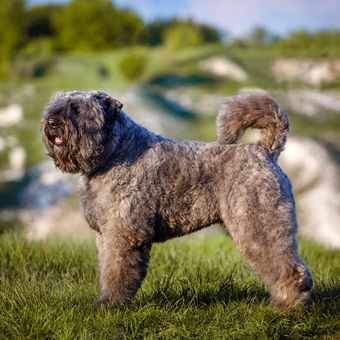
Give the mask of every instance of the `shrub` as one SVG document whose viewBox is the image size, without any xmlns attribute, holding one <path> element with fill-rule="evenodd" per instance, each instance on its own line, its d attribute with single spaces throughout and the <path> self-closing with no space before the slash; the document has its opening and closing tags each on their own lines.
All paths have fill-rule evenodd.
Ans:
<svg viewBox="0 0 340 340">
<path fill-rule="evenodd" d="M 56 47 L 62 50 L 93 51 L 108 50 L 114 48 L 132 45 L 136 42 L 140 33 L 144 27 L 144 23 L 138 15 L 131 11 L 117 8 L 109 0 L 75 0 L 66 4 L 54 17 L 54 28 L 56 32 Z"/>
<path fill-rule="evenodd" d="M 165 39 L 169 39 L 168 34 L 177 35 L 177 37 L 170 37 L 180 42 L 183 38 L 187 41 L 187 37 L 180 36 L 184 29 L 186 30 L 185 34 L 189 33 L 191 42 L 194 35 L 194 40 L 199 42 L 210 43 L 220 42 L 222 37 L 218 29 L 212 26 L 204 24 L 201 24 L 190 19 L 182 19 L 175 18 L 171 19 L 158 19 L 145 25 L 145 28 L 142 32 L 139 39 L 140 43 L 152 46 L 160 45 L 164 43 Z M 178 33 L 168 33 L 171 31 L 182 31 Z"/>
<path fill-rule="evenodd" d="M 130 81 L 137 80 L 141 76 L 145 69 L 146 65 L 146 60 L 147 60 L 145 55 L 140 53 L 133 53 L 125 56 L 120 60 L 119 67 L 120 71 L 124 77 L 125 78 Z"/>
<path fill-rule="evenodd" d="M 21 76 L 29 78 L 33 78 L 45 75 L 51 66 L 52 64 L 52 43 L 51 39 L 47 38 L 41 38 L 30 42 L 21 53 L 16 56 L 12 65 L 12 73 L 17 76 Z"/>
<path fill-rule="evenodd" d="M 203 44 L 203 36 L 201 30 L 192 23 L 193 22 L 187 21 L 189 22 L 180 23 L 174 26 L 168 28 L 165 32 L 165 44 L 169 49 L 174 50 L 182 49 L 184 48 L 196 46 Z"/>
<path fill-rule="evenodd" d="M 16 51 L 22 44 L 24 33 L 25 20 L 24 9 L 24 0 L 1 0 L 0 3 L 0 76 L 7 76 L 10 63 Z"/>
<path fill-rule="evenodd" d="M 39 77 L 45 75 L 50 68 L 52 63 L 51 59 L 43 57 L 35 56 L 20 56 L 15 59 L 12 65 L 11 69 L 13 74 L 16 76 L 28 78 L 34 78 Z"/>
</svg>

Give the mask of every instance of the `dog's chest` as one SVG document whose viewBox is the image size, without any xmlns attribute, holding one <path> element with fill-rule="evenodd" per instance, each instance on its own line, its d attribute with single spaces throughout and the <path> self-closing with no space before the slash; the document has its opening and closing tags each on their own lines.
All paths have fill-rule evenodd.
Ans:
<svg viewBox="0 0 340 340">
<path fill-rule="evenodd" d="M 81 209 L 86 220 L 91 228 L 100 233 L 102 229 L 107 222 L 107 218 L 108 200 L 109 188 L 95 181 L 91 181 L 83 178 L 81 178 L 79 192 Z"/>
</svg>

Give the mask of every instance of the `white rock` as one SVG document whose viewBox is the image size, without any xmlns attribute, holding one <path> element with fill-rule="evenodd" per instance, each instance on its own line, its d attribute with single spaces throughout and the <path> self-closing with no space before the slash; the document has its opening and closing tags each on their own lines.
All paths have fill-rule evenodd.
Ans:
<svg viewBox="0 0 340 340">
<path fill-rule="evenodd" d="M 275 77 L 280 81 L 302 81 L 311 85 L 318 86 L 324 83 L 334 82 L 340 75 L 340 59 L 332 60 L 327 60 L 319 61 L 308 59 L 279 58 L 275 61 L 272 66 L 272 71 Z"/>
<path fill-rule="evenodd" d="M 5 170 L 0 172 L 0 181 L 14 181 L 19 180 L 23 177 L 25 169 L 26 152 L 18 143 L 17 137 L 13 136 L 9 136 L 2 138 L 0 136 L 0 152 L 8 151 L 8 163 Z"/>
<path fill-rule="evenodd" d="M 222 104 L 227 100 L 228 96 L 222 93 L 210 93 L 204 92 L 190 88 L 191 89 L 172 89 L 167 91 L 165 95 L 166 98 L 177 103 L 184 108 L 189 111 L 191 111 L 198 115 L 205 116 L 209 115 L 215 117 L 220 108 L 221 104 Z M 239 89 L 239 93 L 253 92 L 260 93 L 268 93 L 264 89 L 253 87 L 243 87 Z"/>
<path fill-rule="evenodd" d="M 16 146 L 12 148 L 9 153 L 9 164 L 11 168 L 11 170 L 16 171 L 21 170 L 24 168 L 26 156 L 26 153 L 24 148 L 20 146 Z"/>
<path fill-rule="evenodd" d="M 239 94 L 248 93 L 266 94 L 268 94 L 268 91 L 265 90 L 261 88 L 257 87 L 243 87 L 238 90 L 238 92 Z"/>
<path fill-rule="evenodd" d="M 336 93 L 331 93 L 323 92 L 315 90 L 303 89 L 297 90 L 290 90 L 286 92 L 277 93 L 277 97 L 283 101 L 284 105 L 291 109 L 295 112 L 308 116 L 316 116 L 321 115 L 328 112 L 336 113 L 340 114 L 340 99 L 336 97 Z"/>
<path fill-rule="evenodd" d="M 187 123 L 183 121 L 178 125 L 178 118 L 172 116 L 158 105 L 151 100 L 149 100 L 137 89 L 132 88 L 122 93 L 111 93 L 112 97 L 119 98 L 124 104 L 124 108 L 129 116 L 133 118 L 137 123 L 142 125 L 156 133 L 166 135 L 170 133 L 175 135 L 182 135 L 187 128 Z"/>
<path fill-rule="evenodd" d="M 66 175 L 55 169 L 53 162 L 50 160 L 39 164 L 30 169 L 27 174 L 30 181 L 28 185 L 20 195 L 20 201 L 23 207 L 35 210 L 43 211 L 62 201 L 74 191 L 76 191 L 78 183 L 78 176 Z"/>
<path fill-rule="evenodd" d="M 24 149 L 21 146 L 17 145 L 10 149 L 8 154 L 9 164 L 9 168 L 1 173 L 1 180 L 4 181 L 15 181 L 19 180 L 24 176 L 25 168 L 26 153 Z"/>
<path fill-rule="evenodd" d="M 246 81 L 248 77 L 246 71 L 236 64 L 230 60 L 222 56 L 214 56 L 207 59 L 203 60 L 199 62 L 199 67 L 203 70 L 210 72 L 217 76 L 228 77 L 232 79 L 237 81 L 242 82 Z"/>
<path fill-rule="evenodd" d="M 26 211 L 24 223 L 28 226 L 26 236 L 31 240 L 39 240 L 51 237 L 68 238 L 72 238 L 78 240 L 93 238 L 95 233 L 94 231 L 90 229 L 80 211 L 81 210 L 74 207 L 70 207 L 66 202 L 52 206 L 46 210 L 38 212 L 34 211 Z"/>
<path fill-rule="evenodd" d="M 220 106 L 227 98 L 227 96 L 223 94 L 209 93 L 201 93 L 201 91 L 196 91 L 192 89 L 186 90 L 185 89 L 177 90 L 172 89 L 166 92 L 165 97 L 170 101 L 176 102 L 182 107 L 187 110 L 203 116 L 210 115 L 216 116 Z"/>
<path fill-rule="evenodd" d="M 21 106 L 17 104 L 13 104 L 9 106 L 0 110 L 0 127 L 6 127 L 17 124 L 18 123 L 22 120 L 23 116 L 23 110 Z"/>
<path fill-rule="evenodd" d="M 340 192 L 339 171 L 337 165 L 328 152 L 322 145 L 310 139 L 302 139 L 289 137 L 285 150 L 280 157 L 280 162 L 285 170 L 289 173 L 293 181 L 297 201 L 299 225 L 301 234 L 323 243 L 329 246 L 340 248 Z"/>
</svg>

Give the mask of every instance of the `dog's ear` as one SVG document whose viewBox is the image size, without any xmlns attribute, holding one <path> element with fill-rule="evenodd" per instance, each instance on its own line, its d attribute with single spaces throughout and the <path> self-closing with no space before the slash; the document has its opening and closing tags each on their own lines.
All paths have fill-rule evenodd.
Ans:
<svg viewBox="0 0 340 340">
<path fill-rule="evenodd" d="M 98 91 L 94 91 L 94 95 L 97 100 L 99 100 L 100 103 L 106 112 L 110 112 L 114 111 L 114 115 L 116 115 L 120 112 L 123 105 L 120 101 L 116 99 L 111 97 L 111 96 L 104 92 Z"/>
<path fill-rule="evenodd" d="M 117 114 L 122 110 L 120 109 L 124 106 L 123 105 L 119 100 L 112 98 L 111 99 L 113 108 L 114 108 L 116 114 Z"/>
</svg>

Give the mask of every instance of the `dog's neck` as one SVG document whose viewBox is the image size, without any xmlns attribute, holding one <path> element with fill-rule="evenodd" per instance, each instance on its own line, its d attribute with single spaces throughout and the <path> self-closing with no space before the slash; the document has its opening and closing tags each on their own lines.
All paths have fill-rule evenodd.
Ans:
<svg viewBox="0 0 340 340">
<path fill-rule="evenodd" d="M 114 152 L 114 158 L 120 161 L 124 161 L 131 162 L 137 158 L 153 145 L 158 142 L 168 140 L 170 139 L 161 136 L 154 133 L 142 126 L 136 123 L 121 110 L 115 126 L 115 134 L 117 135 L 117 139 Z"/>
<path fill-rule="evenodd" d="M 85 175 L 88 177 L 93 177 L 108 171 L 118 165 L 126 164 L 124 165 L 132 164 L 156 143 L 163 141 L 169 141 L 170 139 L 157 135 L 144 127 L 137 124 L 122 111 L 121 111 L 114 125 L 114 131 L 110 151 L 100 164 L 90 173 Z"/>
</svg>

